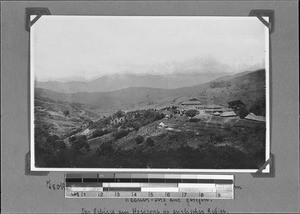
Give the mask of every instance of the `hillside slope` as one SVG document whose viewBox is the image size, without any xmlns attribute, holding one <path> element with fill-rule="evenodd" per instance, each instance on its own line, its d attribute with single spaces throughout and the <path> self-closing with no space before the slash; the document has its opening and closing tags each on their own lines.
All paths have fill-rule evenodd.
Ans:
<svg viewBox="0 0 300 214">
<path fill-rule="evenodd" d="M 39 88 L 35 89 L 36 93 L 43 97 L 47 97 L 53 100 L 59 101 L 63 101 L 87 104 L 93 107 L 96 111 L 98 113 L 105 115 L 110 114 L 121 109 L 125 110 L 127 109 L 150 108 L 157 107 L 170 104 L 174 101 L 182 97 L 199 99 L 200 101 L 224 105 L 227 105 L 227 102 L 238 99 L 245 103 L 249 107 L 259 102 L 260 103 L 265 101 L 265 70 L 261 69 L 253 72 L 245 72 L 230 76 L 226 76 L 210 82 L 191 87 L 187 87 L 172 89 L 164 89 L 154 88 L 138 87 L 128 88 L 110 92 L 99 92 L 89 93 L 85 92 L 79 93 L 61 93 Z"/>
<path fill-rule="evenodd" d="M 136 168 L 203 168 L 226 169 L 230 168 L 247 169 L 252 168 L 257 169 L 265 161 L 266 129 L 265 122 L 242 119 L 238 117 L 226 118 L 210 115 L 201 116 L 196 120 L 187 114 L 176 113 L 167 116 L 162 107 L 176 106 L 189 99 L 196 98 L 202 103 L 227 105 L 227 101 L 240 100 L 246 104 L 248 109 L 258 105 L 265 110 L 265 69 L 219 78 L 211 82 L 191 87 L 172 89 L 138 88 L 129 88 L 111 92 L 83 93 L 60 93 L 48 90 L 35 88 L 35 146 L 36 162 L 38 166 L 55 167 L 92 167 L 115 168 L 123 167 Z M 129 111 L 116 111 L 120 109 Z M 166 125 L 161 126 L 161 122 Z"/>
</svg>

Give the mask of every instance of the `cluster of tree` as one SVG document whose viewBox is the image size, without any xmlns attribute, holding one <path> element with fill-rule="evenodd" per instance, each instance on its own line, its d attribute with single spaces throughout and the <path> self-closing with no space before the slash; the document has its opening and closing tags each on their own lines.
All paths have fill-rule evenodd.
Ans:
<svg viewBox="0 0 300 214">
<path fill-rule="evenodd" d="M 140 144 L 144 142 L 144 137 L 140 135 L 138 135 L 135 139 L 136 143 L 139 144 Z"/>
<path fill-rule="evenodd" d="M 124 127 L 128 128 L 132 128 L 136 130 L 137 130 L 141 127 L 151 123 L 153 122 L 164 118 L 164 115 L 161 113 L 152 109 L 147 109 L 149 110 L 137 111 L 130 114 L 134 114 L 134 117 L 129 116 L 125 116 L 125 120 L 118 125 Z"/>
<path fill-rule="evenodd" d="M 47 137 L 46 142 L 46 146 L 52 150 L 56 150 L 57 151 L 66 149 L 66 145 L 64 141 L 60 139 L 57 135 L 51 135 Z"/>
<path fill-rule="evenodd" d="M 249 112 L 251 112 L 255 114 L 256 115 L 265 116 L 266 112 L 266 106 L 265 99 L 261 99 L 263 100 L 258 100 L 249 108 Z"/>
<path fill-rule="evenodd" d="M 171 106 L 173 107 L 170 107 L 169 112 L 170 110 L 173 114 L 177 114 L 178 113 L 177 108 L 176 106 Z"/>
<path fill-rule="evenodd" d="M 50 135 L 48 131 L 49 126 L 47 124 L 43 123 L 38 123 L 35 127 L 35 160 L 36 166 L 41 167 L 53 167 L 68 166 L 69 162 L 67 157 L 66 155 L 68 149 L 65 143 L 59 136 L 55 135 Z"/>
<path fill-rule="evenodd" d="M 187 111 L 186 112 L 185 114 L 189 117 L 193 117 L 197 115 L 198 114 L 198 110 L 194 109 L 191 109 Z"/>
<path fill-rule="evenodd" d="M 188 120 L 190 121 L 188 122 L 199 122 L 201 120 L 196 118 L 192 118 Z"/>
<path fill-rule="evenodd" d="M 146 139 L 146 145 L 151 147 L 154 146 L 154 142 L 151 137 L 150 137 Z"/>
<path fill-rule="evenodd" d="M 126 128 L 127 127 L 132 128 L 137 131 L 141 126 L 142 125 L 138 122 L 136 121 L 125 121 L 125 122 L 122 126 L 122 128 Z"/>
<path fill-rule="evenodd" d="M 214 81 L 212 82 L 210 82 L 210 87 L 213 88 L 219 88 L 230 87 L 231 85 L 231 83 L 227 81 L 217 81 L 219 82 Z"/>
<path fill-rule="evenodd" d="M 110 133 L 109 129 L 104 129 L 102 130 L 101 128 L 100 130 L 95 130 L 97 131 L 93 132 L 91 139 L 92 138 L 100 137 L 106 134 Z"/>
<path fill-rule="evenodd" d="M 241 118 L 245 118 L 249 113 L 249 111 L 247 109 L 245 104 L 240 100 L 234 100 L 236 101 L 232 101 L 228 102 L 228 106 L 234 110 L 235 114 Z"/>
<path fill-rule="evenodd" d="M 228 101 L 228 106 L 233 109 L 236 114 L 241 118 L 245 118 L 250 112 L 255 114 L 256 115 L 265 116 L 266 110 L 265 98 L 254 102 L 254 103 L 248 110 L 246 104 L 241 101 L 242 100 L 237 100 L 229 102 Z"/>
<path fill-rule="evenodd" d="M 124 116 L 125 116 L 125 112 L 120 110 L 117 111 L 117 112 L 113 114 L 113 118 L 120 118 Z"/>
<path fill-rule="evenodd" d="M 112 119 L 112 116 L 108 116 L 110 117 L 106 117 L 100 120 L 100 122 L 101 122 L 105 125 L 109 125 Z"/>
<path fill-rule="evenodd" d="M 63 112 L 64 116 L 68 116 L 70 114 L 69 110 L 64 110 Z"/>
<path fill-rule="evenodd" d="M 120 139 L 126 136 L 130 133 L 130 130 L 126 129 L 121 129 L 119 130 L 118 130 L 114 132 L 113 132 L 112 136 L 116 139 Z"/>
<path fill-rule="evenodd" d="M 83 147 L 86 151 L 90 151 L 90 147 L 87 141 L 87 139 L 85 135 L 80 135 L 78 136 L 72 136 L 69 140 L 69 141 L 71 144 L 71 148 L 76 151 L 79 152 L 79 150 L 83 149 Z"/>
<path fill-rule="evenodd" d="M 141 127 L 151 123 L 157 120 L 164 118 L 164 114 L 161 113 L 153 109 L 149 109 L 147 110 L 140 110 L 126 114 L 122 111 L 118 111 L 111 116 L 107 117 L 101 119 L 95 123 L 89 128 L 94 129 L 96 129 L 91 138 L 94 138 L 102 136 L 106 134 L 112 133 L 112 135 L 115 139 L 119 139 L 128 135 L 131 131 L 136 130 L 136 131 Z M 111 120 L 114 118 L 119 118 L 124 116 L 124 120 L 123 120 L 116 124 L 112 125 L 111 124 Z M 141 142 L 141 138 L 137 139 L 138 144 L 139 143 L 145 141 L 144 140 Z"/>
<path fill-rule="evenodd" d="M 149 137 L 145 140 L 143 136 L 139 135 L 135 138 L 136 143 L 139 144 L 143 144 L 141 143 L 145 142 L 146 146 L 153 147 L 155 145 L 154 140 L 150 137 Z"/>
<path fill-rule="evenodd" d="M 44 138 L 39 137 L 35 138 L 35 151 L 39 153 L 40 154 L 54 154 L 55 153 L 66 149 L 66 145 L 63 140 L 61 140 L 58 136 L 54 135 L 50 135 L 45 133 L 43 137 Z"/>
</svg>

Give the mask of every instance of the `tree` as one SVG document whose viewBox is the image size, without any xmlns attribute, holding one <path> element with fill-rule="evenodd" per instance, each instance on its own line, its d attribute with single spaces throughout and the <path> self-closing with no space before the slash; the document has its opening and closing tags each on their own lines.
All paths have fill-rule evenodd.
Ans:
<svg viewBox="0 0 300 214">
<path fill-rule="evenodd" d="M 46 142 L 46 146 L 50 149 L 57 150 L 61 150 L 66 149 L 66 144 L 56 135 L 51 135 L 47 137 Z"/>
<path fill-rule="evenodd" d="M 124 116 L 124 112 L 120 110 L 119 110 L 115 113 L 115 117 L 119 118 L 123 116 Z"/>
<path fill-rule="evenodd" d="M 120 130 L 113 133 L 113 137 L 116 139 L 120 139 L 128 135 L 130 131 L 123 129 Z"/>
<path fill-rule="evenodd" d="M 139 135 L 135 138 L 136 143 L 139 144 L 143 143 L 144 141 L 144 140 L 143 136 Z"/>
<path fill-rule="evenodd" d="M 104 126 L 105 125 L 109 125 L 111 120 L 111 117 L 105 117 L 103 121 Z"/>
<path fill-rule="evenodd" d="M 232 108 L 236 114 L 237 115 L 241 118 L 245 118 L 249 113 L 247 109 L 246 110 L 246 105 L 240 100 L 234 100 L 236 101 L 232 101 L 228 102 L 229 108 Z"/>
<path fill-rule="evenodd" d="M 187 111 L 186 114 L 188 117 L 193 117 L 198 114 L 198 111 L 194 109 L 191 109 Z"/>
<path fill-rule="evenodd" d="M 155 114 L 155 120 L 159 120 L 164 118 L 164 114 L 157 112 Z"/>
<path fill-rule="evenodd" d="M 90 146 L 87 142 L 84 147 L 85 147 L 86 151 L 89 151 L 87 152 L 91 151 L 91 150 Z"/>
<path fill-rule="evenodd" d="M 146 145 L 148 146 L 152 146 L 150 147 L 154 146 L 154 142 L 150 137 L 146 139 Z"/>
<path fill-rule="evenodd" d="M 109 133 L 110 132 L 106 129 L 102 130 L 97 130 L 94 132 L 93 133 L 92 138 L 94 138 L 102 136 Z"/>
<path fill-rule="evenodd" d="M 70 114 L 69 110 L 64 110 L 66 111 L 63 111 L 64 116 L 68 116 Z"/>
<path fill-rule="evenodd" d="M 244 107 L 236 111 L 236 113 L 239 117 L 243 119 L 244 118 L 249 114 L 248 110 Z"/>
<path fill-rule="evenodd" d="M 266 104 L 265 103 L 265 99 L 261 100 L 258 100 L 250 107 L 249 112 L 251 112 L 255 114 L 256 115 L 265 116 L 265 108 Z"/>
<path fill-rule="evenodd" d="M 137 131 L 141 126 L 138 122 L 134 121 L 135 122 L 130 122 L 128 125 L 128 127 L 132 127 L 133 128 Z"/>
<path fill-rule="evenodd" d="M 77 151 L 78 151 L 83 148 L 84 148 L 88 151 L 89 146 L 87 140 L 86 136 L 85 135 L 81 135 L 76 137 L 75 136 L 71 137 L 69 141 L 70 141 L 71 145 L 71 148 Z"/>
</svg>

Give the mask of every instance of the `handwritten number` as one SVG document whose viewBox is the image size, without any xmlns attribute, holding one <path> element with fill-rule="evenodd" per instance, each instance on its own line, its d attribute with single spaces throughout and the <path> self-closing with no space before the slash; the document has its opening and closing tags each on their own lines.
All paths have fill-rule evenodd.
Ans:
<svg viewBox="0 0 300 214">
<path fill-rule="evenodd" d="M 153 192 L 149 192 L 150 197 L 153 197 Z"/>
<path fill-rule="evenodd" d="M 118 192 L 116 192 L 116 197 L 120 197 L 120 193 Z"/>
<path fill-rule="evenodd" d="M 182 195 L 184 197 L 188 196 L 186 195 L 188 194 L 183 192 Z"/>
<path fill-rule="evenodd" d="M 166 194 L 166 197 L 170 197 L 170 193 L 168 191 Z"/>
</svg>

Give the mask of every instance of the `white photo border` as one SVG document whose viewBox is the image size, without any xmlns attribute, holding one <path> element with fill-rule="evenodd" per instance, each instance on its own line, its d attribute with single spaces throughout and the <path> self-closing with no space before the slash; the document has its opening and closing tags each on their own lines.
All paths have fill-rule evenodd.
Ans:
<svg viewBox="0 0 300 214">
<path fill-rule="evenodd" d="M 151 168 L 153 169 L 147 168 L 55 168 L 35 167 L 35 158 L 34 127 L 34 67 L 32 66 L 34 61 L 34 39 L 35 25 L 30 27 L 29 35 L 30 45 L 30 89 L 30 167 L 31 171 L 37 171 L 80 172 L 141 172 L 176 173 L 254 173 L 258 171 L 258 169 L 185 169 Z M 266 138 L 265 161 L 269 160 L 270 156 L 270 64 L 269 66 L 270 60 L 270 33 L 269 28 L 265 25 L 265 51 L 266 89 Z M 174 17 L 187 17 L 216 18 L 249 19 L 257 19 L 260 23 L 260 20 L 255 16 L 171 16 Z M 268 165 L 261 171 L 264 173 L 270 173 L 270 165 Z M 72 15 L 72 17 L 93 17 L 95 16 L 84 15 L 86 16 Z M 159 17 L 157 16 L 129 16 L 132 17 Z M 36 15 L 31 15 L 29 20 L 33 20 Z M 49 15 L 51 16 L 60 17 L 64 17 L 64 15 Z M 268 22 L 269 22 L 269 17 L 262 17 Z M 127 16 L 116 16 L 119 17 L 129 17 Z M 159 16 L 162 17 L 172 17 L 170 16 Z M 99 15 L 99 17 L 107 17 L 103 16 Z M 260 24 L 264 25 L 263 23 Z"/>
</svg>

